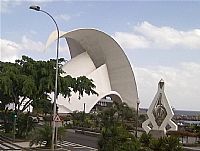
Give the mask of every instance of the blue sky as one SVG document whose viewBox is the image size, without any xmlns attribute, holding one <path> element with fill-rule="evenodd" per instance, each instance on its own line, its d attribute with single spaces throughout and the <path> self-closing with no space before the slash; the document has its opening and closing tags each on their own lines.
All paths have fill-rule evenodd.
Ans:
<svg viewBox="0 0 200 151">
<path fill-rule="evenodd" d="M 162 77 L 166 83 L 166 94 L 171 105 L 177 109 L 194 110 L 200 110 L 200 96 L 199 92 L 200 79 L 200 30 L 199 26 L 200 2 L 174 1 L 167 2 L 155 1 L 102 1 L 44 1 L 1 0 L 1 33 L 1 61 L 13 61 L 23 55 L 27 55 L 35 59 L 44 59 L 55 58 L 54 45 L 44 52 L 44 46 L 50 33 L 55 30 L 55 26 L 49 17 L 42 13 L 29 10 L 29 6 L 35 4 L 40 5 L 42 9 L 50 13 L 56 20 L 61 31 L 69 31 L 78 28 L 96 28 L 103 31 L 111 36 L 118 42 L 125 52 L 128 57 L 133 69 L 138 87 L 139 96 L 141 101 L 141 107 L 148 107 L 150 104 L 157 90 L 157 84 Z M 67 46 L 63 39 L 61 44 L 60 56 L 70 59 Z"/>
</svg>

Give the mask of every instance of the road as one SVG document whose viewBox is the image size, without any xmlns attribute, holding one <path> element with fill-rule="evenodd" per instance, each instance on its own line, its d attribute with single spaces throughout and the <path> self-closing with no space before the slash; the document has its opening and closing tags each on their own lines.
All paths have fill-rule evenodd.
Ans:
<svg viewBox="0 0 200 151">
<path fill-rule="evenodd" d="M 87 136 L 82 134 L 78 134 L 73 130 L 68 130 L 66 133 L 66 135 L 63 140 L 64 141 L 57 141 L 59 142 L 57 144 L 58 148 L 62 148 L 62 150 L 67 151 L 97 151 L 98 145 L 98 139 L 97 137 Z M 21 146 L 14 144 L 8 140 L 6 140 L 2 135 L 0 138 L 0 151 L 5 150 L 10 150 L 8 151 L 15 150 L 25 150 L 21 147 L 25 147 L 26 146 L 20 145 Z M 36 149 L 32 149 L 30 150 L 34 150 Z"/>
<path fill-rule="evenodd" d="M 74 132 L 76 131 L 72 130 L 68 130 L 66 133 L 66 135 L 63 142 L 58 142 L 58 147 L 64 147 L 66 150 L 66 148 L 72 151 L 93 151 L 97 150 L 98 146 L 98 139 L 97 137 L 82 135 L 84 134 L 78 134 Z"/>
</svg>

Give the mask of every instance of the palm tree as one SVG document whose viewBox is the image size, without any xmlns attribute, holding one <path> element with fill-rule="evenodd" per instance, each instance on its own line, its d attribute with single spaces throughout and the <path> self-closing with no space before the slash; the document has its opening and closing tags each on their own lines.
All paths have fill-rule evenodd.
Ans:
<svg viewBox="0 0 200 151">
<path fill-rule="evenodd" d="M 157 139 L 152 139 L 150 143 L 149 148 L 153 150 L 154 151 L 182 151 L 182 148 L 180 144 L 178 139 L 175 137 L 165 137 Z"/>
<path fill-rule="evenodd" d="M 98 143 L 99 145 L 99 150 L 102 151 L 106 151 L 110 150 L 115 151 L 130 151 L 134 150 L 135 151 L 139 150 L 140 146 L 139 142 L 137 140 L 127 129 L 127 125 L 125 124 L 128 120 L 133 119 L 134 119 L 134 111 L 127 106 L 127 104 L 114 102 L 113 107 L 109 108 L 106 109 L 99 113 L 101 121 L 101 126 L 102 130 L 101 133 L 101 137 Z"/>
<path fill-rule="evenodd" d="M 151 134 L 143 133 L 139 139 L 140 142 L 143 147 L 149 147 L 150 144 L 153 138 Z"/>
<path fill-rule="evenodd" d="M 133 127 L 135 124 L 135 119 L 136 113 L 134 109 L 129 107 L 125 102 L 120 103 L 116 102 L 114 102 L 113 107 L 116 112 L 118 122 L 119 122 L 125 126 L 125 127 L 129 129 L 133 129 Z"/>
<path fill-rule="evenodd" d="M 179 142 L 179 139 L 175 137 L 165 137 L 162 139 L 164 143 L 164 145 L 163 145 L 166 151 L 181 151 L 182 149 L 182 148 Z"/>
<path fill-rule="evenodd" d="M 20 137 L 24 137 L 26 138 L 31 131 L 34 130 L 35 126 L 35 124 L 31 116 L 30 117 L 30 112 L 26 113 L 27 114 L 23 113 L 18 114 L 17 125 L 17 136 Z"/>
<path fill-rule="evenodd" d="M 111 127 L 106 127 L 102 129 L 102 131 L 100 139 L 98 143 L 99 147 L 99 151 L 135 151 L 139 150 L 140 146 L 140 145 L 137 139 L 131 134 L 122 126 L 120 126 L 116 124 L 115 124 Z"/>
<path fill-rule="evenodd" d="M 50 126 L 46 124 L 45 123 L 44 127 L 40 128 L 35 131 L 34 130 L 34 134 L 32 140 L 31 140 L 29 145 L 30 147 L 35 144 L 36 146 L 39 145 L 41 146 L 44 142 L 46 142 L 45 146 L 48 147 L 52 146 L 51 145 L 52 130 Z"/>
<path fill-rule="evenodd" d="M 154 151 L 165 151 L 164 146 L 164 142 L 162 138 L 158 139 L 152 139 L 150 144 L 149 147 L 151 149 Z"/>
</svg>

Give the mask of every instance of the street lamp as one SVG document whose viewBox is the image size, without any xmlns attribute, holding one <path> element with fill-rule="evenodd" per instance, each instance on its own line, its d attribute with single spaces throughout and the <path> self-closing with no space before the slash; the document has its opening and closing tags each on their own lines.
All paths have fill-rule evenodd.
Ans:
<svg viewBox="0 0 200 151">
<path fill-rule="evenodd" d="M 136 115 L 136 129 L 135 136 L 137 139 L 138 127 L 138 114 L 140 101 L 138 97 L 137 102 Z"/>
<path fill-rule="evenodd" d="M 54 100 L 53 116 L 53 121 L 52 136 L 52 142 L 51 146 L 53 151 L 54 149 L 54 143 L 55 141 L 55 145 L 56 147 L 57 140 L 54 139 L 58 137 L 55 137 L 55 119 L 54 121 L 56 114 L 56 105 L 57 93 L 58 77 L 58 60 L 59 44 L 59 31 L 58 26 L 54 18 L 47 12 L 43 10 L 41 10 L 39 6 L 31 6 L 28 8 L 33 10 L 42 12 L 48 15 L 54 22 L 56 26 L 57 32 L 57 44 L 56 59 L 56 72 L 55 85 Z M 57 136 L 57 133 L 56 134 Z"/>
</svg>

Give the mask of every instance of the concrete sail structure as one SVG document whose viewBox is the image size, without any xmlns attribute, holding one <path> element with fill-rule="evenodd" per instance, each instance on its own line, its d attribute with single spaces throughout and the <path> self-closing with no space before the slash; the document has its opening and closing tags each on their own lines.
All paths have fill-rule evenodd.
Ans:
<svg viewBox="0 0 200 151">
<path fill-rule="evenodd" d="M 90 111 L 97 102 L 106 96 L 110 96 L 113 101 L 120 101 L 125 102 L 131 107 L 135 108 L 138 97 L 137 88 L 134 75 L 130 64 L 124 52 L 117 42 L 113 38 L 101 31 L 94 29 L 80 29 L 69 32 L 60 32 L 60 38 L 65 38 L 68 44 L 71 57 L 71 60 L 64 65 L 63 68 L 67 75 L 71 75 L 73 77 L 83 76 L 84 75 L 89 78 L 93 79 L 94 83 L 96 86 L 96 91 L 100 96 L 92 95 L 90 96 L 84 95 L 84 97 L 79 100 L 77 95 L 73 94 L 70 102 L 66 99 L 59 95 L 58 99 L 58 103 L 63 110 L 58 112 L 66 112 L 78 110 L 79 111 L 83 111 L 84 102 L 86 106 L 86 112 L 90 112 Z M 49 37 L 46 46 L 47 47 L 54 41 L 57 39 L 57 33 L 53 32 Z"/>
<path fill-rule="evenodd" d="M 165 135 L 167 126 L 169 129 L 170 130 L 177 130 L 177 125 L 171 120 L 174 114 L 171 108 L 164 92 L 164 81 L 161 79 L 158 84 L 158 90 L 147 112 L 148 118 L 150 119 L 148 119 L 143 123 L 142 124 L 143 129 L 148 133 L 152 130 L 153 131 L 163 131 Z M 158 132 L 157 134 L 159 134 Z"/>
</svg>

